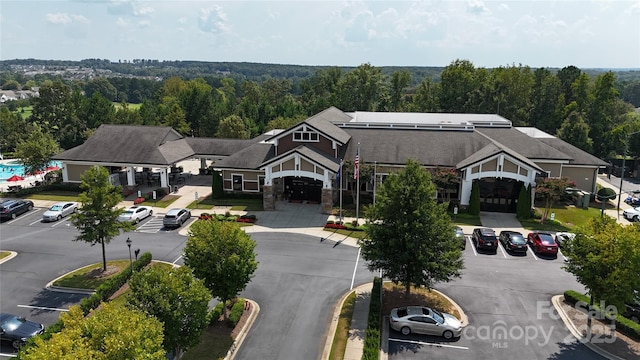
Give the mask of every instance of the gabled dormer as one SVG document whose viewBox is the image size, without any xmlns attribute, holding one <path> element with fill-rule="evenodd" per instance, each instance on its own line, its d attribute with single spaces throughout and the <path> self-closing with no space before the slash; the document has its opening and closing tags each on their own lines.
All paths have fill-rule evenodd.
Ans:
<svg viewBox="0 0 640 360">
<path fill-rule="evenodd" d="M 332 122 L 345 121 L 348 116 L 336 108 L 332 107 L 270 138 L 266 141 L 274 143 L 276 157 L 302 145 L 307 145 L 326 155 L 335 158 L 339 157 L 341 147 L 348 143 L 350 135 Z"/>
</svg>

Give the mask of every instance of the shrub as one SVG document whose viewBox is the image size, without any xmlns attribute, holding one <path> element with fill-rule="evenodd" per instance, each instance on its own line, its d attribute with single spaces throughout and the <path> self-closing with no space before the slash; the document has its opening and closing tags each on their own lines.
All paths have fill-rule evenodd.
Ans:
<svg viewBox="0 0 640 360">
<path fill-rule="evenodd" d="M 472 215 L 479 215 L 480 211 L 480 194 L 479 185 L 477 181 L 473 181 L 470 197 L 470 201 L 468 209 L 468 213 Z"/>
<path fill-rule="evenodd" d="M 227 326 L 231 327 L 232 328 L 236 326 L 240 319 L 244 311 L 245 303 L 245 299 L 241 298 L 238 298 L 233 304 L 231 310 L 227 319 Z"/>
<path fill-rule="evenodd" d="M 368 318 L 367 329 L 366 328 L 362 360 L 374 360 L 379 358 L 379 353 L 381 337 L 380 324 L 381 326 L 381 302 L 380 302 L 382 287 L 382 279 L 375 276 L 371 293 L 371 299 Z"/>
<path fill-rule="evenodd" d="M 229 217 L 231 217 L 231 215 L 230 211 L 226 211 L 224 215 L 228 218 Z"/>
<path fill-rule="evenodd" d="M 222 315 L 223 308 L 223 304 L 224 303 L 220 302 L 210 311 L 209 316 L 209 324 L 212 325 L 216 323 Z"/>
<path fill-rule="evenodd" d="M 143 197 L 139 197 L 135 199 L 133 203 L 135 204 L 133 205 L 137 205 L 143 203 L 146 199 Z"/>
<path fill-rule="evenodd" d="M 640 340 L 640 325 L 630 320 L 619 314 L 616 318 L 616 329 L 619 331 L 636 340 Z M 567 290 L 564 294 L 565 301 L 574 306 L 578 301 L 581 301 L 588 304 L 590 300 L 589 296 L 580 293 L 572 290 Z M 595 306 L 599 317 L 602 313 L 596 303 Z"/>
</svg>

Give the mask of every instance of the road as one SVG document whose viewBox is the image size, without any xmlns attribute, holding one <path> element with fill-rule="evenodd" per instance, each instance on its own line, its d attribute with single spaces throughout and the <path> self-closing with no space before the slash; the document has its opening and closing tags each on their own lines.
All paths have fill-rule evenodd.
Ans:
<svg viewBox="0 0 640 360">
<path fill-rule="evenodd" d="M 334 242 L 307 235 L 268 232 L 250 234 L 257 243 L 256 251 L 259 264 L 255 276 L 241 295 L 257 301 L 262 309 L 236 358 L 282 359 L 287 358 L 318 358 L 322 352 L 326 333 L 336 302 L 349 288 L 372 280 L 374 275 L 368 271 L 361 260 L 356 264 L 358 249 L 343 245 L 334 246 Z M 18 251 L 18 256 L 0 266 L 0 311 L 14 313 L 47 325 L 54 323 L 61 312 L 78 303 L 85 296 L 50 291 L 45 289 L 46 284 L 65 273 L 102 260 L 100 247 L 72 241 L 78 232 L 65 220 L 59 223 L 43 223 L 39 221 L 43 209 L 35 209 L 17 219 L 0 223 L 0 236 L 3 250 Z M 154 216 L 142 222 L 139 227 L 140 231 L 120 235 L 106 245 L 107 260 L 128 258 L 129 252 L 125 239 L 132 239 L 132 251 L 139 248 L 142 252 L 151 252 L 154 259 L 183 265 L 181 255 L 186 239 L 175 230 L 167 231 Z M 1 354 L 14 354 L 9 344 L 2 344 Z"/>
<path fill-rule="evenodd" d="M 417 335 L 404 336 L 391 330 L 389 336 L 389 359 L 454 359 L 458 360 L 493 359 L 568 359 L 585 360 L 602 358 L 575 340 L 555 311 L 551 302 L 552 296 L 561 294 L 568 289 L 583 291 L 583 286 L 576 282 L 574 276 L 562 269 L 564 261 L 562 254 L 555 258 L 543 258 L 530 253 L 525 256 L 511 256 L 501 246 L 496 255 L 476 253 L 469 240 L 465 252 L 465 269 L 462 277 L 449 283 L 437 285 L 437 289 L 443 292 L 456 301 L 468 316 L 469 324 L 460 338 L 447 342 L 440 338 Z"/>
</svg>

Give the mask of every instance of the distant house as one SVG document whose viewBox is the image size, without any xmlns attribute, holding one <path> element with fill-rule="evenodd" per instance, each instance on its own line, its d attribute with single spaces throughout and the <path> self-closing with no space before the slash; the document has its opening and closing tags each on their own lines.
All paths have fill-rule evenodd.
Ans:
<svg viewBox="0 0 640 360">
<path fill-rule="evenodd" d="M 184 138 L 170 128 L 161 127 L 102 125 L 86 143 L 54 157 L 68 165 L 62 168 L 64 181 L 77 181 L 88 165 L 95 163 L 113 166 L 156 166 L 164 168 L 162 186 L 169 186 L 168 169 L 177 162 L 192 157 L 200 158 L 204 169 L 205 159 L 213 160 L 215 168 L 222 173 L 224 191 L 235 193 L 262 193 L 265 210 L 275 209 L 275 202 L 283 199 L 319 203 L 324 213 L 331 211 L 338 189 L 349 189 L 351 181 L 342 175 L 342 187 L 334 182 L 342 160 L 355 160 L 359 148 L 359 164 L 375 165 L 378 184 L 388 175 L 402 168 L 408 159 L 414 159 L 427 168 L 453 169 L 460 174 L 460 185 L 451 194 L 452 200 L 463 206 L 469 205 L 472 184 L 477 181 L 481 195 L 481 209 L 488 211 L 514 212 L 521 187 L 535 184 L 540 177 L 570 177 L 582 190 L 595 191 L 598 168 L 608 166 L 605 162 L 553 136 L 531 127 L 513 127 L 509 120 L 495 114 L 470 114 L 347 112 L 331 107 L 288 129 L 273 131 L 250 140 L 195 138 Z M 359 183 L 363 194 L 373 193 L 373 181 Z"/>
<path fill-rule="evenodd" d="M 4 103 L 8 101 L 13 101 L 17 100 L 26 99 L 39 96 L 39 93 L 29 90 L 0 90 L 0 103 Z"/>
</svg>

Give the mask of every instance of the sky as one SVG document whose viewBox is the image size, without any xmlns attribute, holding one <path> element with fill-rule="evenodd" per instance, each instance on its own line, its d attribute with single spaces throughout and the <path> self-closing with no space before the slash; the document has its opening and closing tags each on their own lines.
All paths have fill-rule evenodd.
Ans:
<svg viewBox="0 0 640 360">
<path fill-rule="evenodd" d="M 376 66 L 446 66 L 458 59 L 471 61 L 474 66 L 488 68 L 517 65 L 560 68 L 571 65 L 581 68 L 640 69 L 640 0 L 547 0 L 374 1 L 259 1 L 204 1 L 80 0 L 64 1 L 0 0 L 0 60 L 34 58 L 38 59 L 73 60 L 96 58 L 114 61 L 140 59 L 227 62 L 250 62 L 278 64 L 341 66 L 356 66 L 366 63 Z"/>
</svg>

